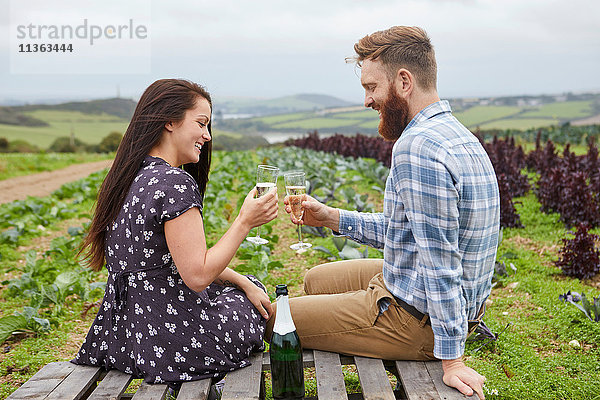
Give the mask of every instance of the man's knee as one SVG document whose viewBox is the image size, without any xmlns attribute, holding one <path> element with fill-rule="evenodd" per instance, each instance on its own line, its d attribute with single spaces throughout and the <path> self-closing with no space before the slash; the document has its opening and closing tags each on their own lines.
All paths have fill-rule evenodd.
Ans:
<svg viewBox="0 0 600 400">
<path fill-rule="evenodd" d="M 305 294 L 310 295 L 317 294 L 330 293 L 322 287 L 324 282 L 328 281 L 327 277 L 322 276 L 326 271 L 326 264 L 320 264 L 309 269 L 306 273 L 304 279 L 304 290 Z"/>
<path fill-rule="evenodd" d="M 314 280 L 313 278 L 315 274 L 314 273 L 314 267 L 306 272 L 304 279 L 304 293 L 308 295 L 313 294 L 313 284 L 312 284 Z"/>
</svg>

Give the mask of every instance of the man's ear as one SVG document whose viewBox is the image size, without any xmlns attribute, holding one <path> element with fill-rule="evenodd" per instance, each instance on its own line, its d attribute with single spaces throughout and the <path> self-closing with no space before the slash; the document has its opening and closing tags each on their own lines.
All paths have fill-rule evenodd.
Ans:
<svg viewBox="0 0 600 400">
<path fill-rule="evenodd" d="M 415 79 L 413 74 L 408 70 L 404 68 L 400 68 L 397 72 L 395 80 L 395 84 L 398 94 L 402 96 L 407 96 L 411 94 L 414 89 L 415 83 Z"/>
</svg>

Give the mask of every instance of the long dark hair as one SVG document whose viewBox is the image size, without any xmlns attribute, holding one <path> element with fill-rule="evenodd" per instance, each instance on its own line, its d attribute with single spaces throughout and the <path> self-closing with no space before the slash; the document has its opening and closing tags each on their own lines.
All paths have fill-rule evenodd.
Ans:
<svg viewBox="0 0 600 400">
<path fill-rule="evenodd" d="M 170 122 L 179 122 L 183 120 L 186 111 L 193 108 L 199 98 L 207 99 L 212 109 L 210 94 L 201 86 L 189 81 L 176 79 L 163 79 L 155 82 L 148 87 L 140 98 L 129 125 L 119 146 L 111 168 L 99 190 L 95 212 L 87 234 L 82 243 L 79 254 L 83 254 L 83 259 L 94 271 L 99 271 L 105 263 L 105 249 L 106 229 L 116 218 L 124 202 L 130 187 L 144 160 L 150 151 L 160 140 L 166 124 Z M 212 140 L 203 145 L 198 162 L 184 165 L 184 169 L 191 174 L 198 184 L 200 193 L 203 197 L 206 188 L 211 161 Z M 209 122 L 208 129 L 211 134 L 211 126 Z"/>
</svg>

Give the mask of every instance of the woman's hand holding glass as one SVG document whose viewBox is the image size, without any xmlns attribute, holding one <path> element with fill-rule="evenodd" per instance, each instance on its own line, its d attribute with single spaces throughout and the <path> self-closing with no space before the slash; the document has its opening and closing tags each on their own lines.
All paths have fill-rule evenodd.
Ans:
<svg viewBox="0 0 600 400">
<path fill-rule="evenodd" d="M 262 197 L 274 187 L 277 188 L 277 179 L 279 172 L 279 167 L 262 164 L 257 167 L 257 182 L 254 193 L 258 198 Z M 269 243 L 266 239 L 260 237 L 260 224 L 257 227 L 257 233 L 255 237 L 248 237 L 245 239 L 257 245 Z"/>
<path fill-rule="evenodd" d="M 247 195 L 241 207 L 240 212 L 238 217 L 242 223 L 250 229 L 263 225 L 271 221 L 277 217 L 278 209 L 278 203 L 277 188 L 273 187 L 261 197 L 255 197 L 257 194 L 257 189 L 255 186 Z"/>
</svg>

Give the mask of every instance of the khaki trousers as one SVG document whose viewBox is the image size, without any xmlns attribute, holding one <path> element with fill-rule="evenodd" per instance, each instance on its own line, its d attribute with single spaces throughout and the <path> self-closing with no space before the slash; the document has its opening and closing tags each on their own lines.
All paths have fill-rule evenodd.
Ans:
<svg viewBox="0 0 600 400">
<path fill-rule="evenodd" d="M 290 308 L 303 348 L 307 348 L 368 357 L 399 360 L 429 360 L 434 359 L 433 353 L 434 339 L 431 326 L 426 324 L 427 317 L 420 321 L 399 306 L 393 296 L 385 287 L 382 275 L 383 259 L 359 259 L 322 264 L 309 270 L 305 276 L 304 289 L 307 295 L 290 299 Z M 388 309 L 379 316 L 379 301 L 385 298 L 389 299 L 391 303 Z M 266 340 L 270 340 L 275 317 L 267 322 Z"/>
</svg>

